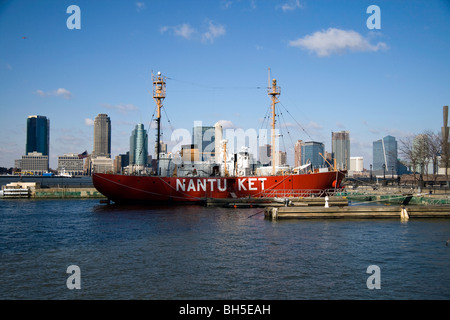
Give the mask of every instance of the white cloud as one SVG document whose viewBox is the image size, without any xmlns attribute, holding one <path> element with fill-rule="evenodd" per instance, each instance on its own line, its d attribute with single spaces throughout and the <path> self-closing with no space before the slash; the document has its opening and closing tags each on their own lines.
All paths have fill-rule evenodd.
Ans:
<svg viewBox="0 0 450 320">
<path fill-rule="evenodd" d="M 232 128 L 236 128 L 236 126 L 231 122 L 233 121 L 227 120 L 220 120 L 217 122 L 219 122 L 223 129 Z"/>
<path fill-rule="evenodd" d="M 53 96 L 59 96 L 64 98 L 65 99 L 71 99 L 73 96 L 71 92 L 66 89 L 62 88 L 58 88 L 57 90 L 45 92 L 41 90 L 36 90 L 35 93 L 42 97 Z"/>
<path fill-rule="evenodd" d="M 288 45 L 295 47 L 304 48 L 316 53 L 319 57 L 329 56 L 334 53 L 341 53 L 348 50 L 353 51 L 377 51 L 383 49 L 387 49 L 387 45 L 383 42 L 379 42 L 375 45 L 372 45 L 369 41 L 356 31 L 350 30 L 342 30 L 334 28 L 328 28 L 330 29 L 315 32 L 311 35 L 306 35 L 305 37 L 290 41 Z"/>
<path fill-rule="evenodd" d="M 227 9 L 232 5 L 232 1 L 224 0 L 222 0 L 221 3 L 221 7 L 225 9 Z"/>
<path fill-rule="evenodd" d="M 136 7 L 136 10 L 139 12 L 145 9 L 146 7 L 145 3 L 143 2 L 137 2 L 135 3 Z"/>
<path fill-rule="evenodd" d="M 188 40 L 201 40 L 202 43 L 213 43 L 216 38 L 225 35 L 226 31 L 225 26 L 217 24 L 214 24 L 211 20 L 207 20 L 207 27 L 203 30 L 198 31 L 197 29 L 186 23 L 178 25 L 172 26 L 164 26 L 160 28 L 160 34 L 169 33 L 176 36 L 178 36 Z"/>
<path fill-rule="evenodd" d="M 66 99 L 71 99 L 72 97 L 72 93 L 67 90 L 63 88 L 58 88 L 55 92 L 54 90 L 54 95 L 59 96 L 61 96 Z"/>
<path fill-rule="evenodd" d="M 175 27 L 174 27 L 173 31 L 175 35 L 180 36 L 184 38 L 189 39 L 190 38 L 192 34 L 196 32 L 197 31 L 188 24 L 182 24 L 182 25 Z"/>
<path fill-rule="evenodd" d="M 124 104 L 122 103 L 117 105 L 106 104 L 102 104 L 103 107 L 108 109 L 115 110 L 123 114 L 125 114 L 129 112 L 130 111 L 135 111 L 140 109 L 132 104 Z"/>
<path fill-rule="evenodd" d="M 93 126 L 94 124 L 94 120 L 89 118 L 85 118 L 84 121 L 85 125 L 88 126 Z"/>
<path fill-rule="evenodd" d="M 225 27 L 222 25 L 214 25 L 212 21 L 208 21 L 208 27 L 207 31 L 202 34 L 202 41 L 206 42 L 213 43 L 216 38 L 220 36 L 225 35 L 226 33 Z"/>
<path fill-rule="evenodd" d="M 180 24 L 182 25 L 172 26 L 164 26 L 160 28 L 160 32 L 163 33 L 170 31 L 175 35 L 186 39 L 190 39 L 193 34 L 197 31 L 188 24 Z"/>
<path fill-rule="evenodd" d="M 302 8 L 302 5 L 301 5 L 299 0 L 290 0 L 289 2 L 282 4 L 284 5 L 279 6 L 284 12 L 296 10 L 298 8 Z"/>
<path fill-rule="evenodd" d="M 42 97 L 48 96 L 47 95 L 47 94 L 41 90 L 36 90 L 35 93 Z"/>
</svg>

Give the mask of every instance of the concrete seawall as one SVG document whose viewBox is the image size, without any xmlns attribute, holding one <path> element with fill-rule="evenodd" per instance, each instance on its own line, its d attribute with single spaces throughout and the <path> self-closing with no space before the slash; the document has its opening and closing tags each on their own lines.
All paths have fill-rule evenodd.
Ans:
<svg viewBox="0 0 450 320">
<path fill-rule="evenodd" d="M 41 189 L 37 189 L 31 194 L 30 198 L 49 198 L 47 199 L 54 198 L 106 198 L 94 188 L 43 188 Z"/>
<path fill-rule="evenodd" d="M 42 188 L 40 184 L 36 182 L 12 182 L 1 188 L 3 198 L 47 198 L 49 199 L 54 198 L 58 199 L 65 198 L 105 198 L 95 187 L 68 187 L 66 186 L 62 187 Z"/>
</svg>

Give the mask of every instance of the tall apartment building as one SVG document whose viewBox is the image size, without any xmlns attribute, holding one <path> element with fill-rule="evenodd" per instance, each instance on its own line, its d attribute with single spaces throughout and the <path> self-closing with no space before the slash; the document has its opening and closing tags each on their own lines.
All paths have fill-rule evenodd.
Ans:
<svg viewBox="0 0 450 320">
<path fill-rule="evenodd" d="M 94 121 L 94 144 L 93 148 L 92 157 L 100 157 L 98 156 L 104 157 L 111 158 L 111 121 L 107 114 L 98 114 Z"/>
<path fill-rule="evenodd" d="M 336 161 L 336 165 L 337 169 L 341 169 L 350 170 L 350 139 L 348 131 L 341 131 L 339 132 L 332 132 L 332 151 L 333 157 Z"/>
<path fill-rule="evenodd" d="M 395 137 L 389 135 L 381 139 L 373 142 L 373 169 L 374 173 L 379 175 L 384 173 L 388 174 L 392 173 L 397 174 L 398 168 L 397 143 Z M 383 169 L 383 165 L 385 166 Z"/>
<path fill-rule="evenodd" d="M 130 144 L 129 163 L 133 165 L 137 165 L 146 166 L 148 159 L 148 135 L 145 129 L 143 124 L 138 124 L 132 132 L 130 139 Z"/>
</svg>

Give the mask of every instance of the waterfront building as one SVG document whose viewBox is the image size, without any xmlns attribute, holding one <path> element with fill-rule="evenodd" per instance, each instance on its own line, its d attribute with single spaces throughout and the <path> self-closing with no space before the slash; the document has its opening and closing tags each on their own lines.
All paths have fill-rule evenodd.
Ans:
<svg viewBox="0 0 450 320">
<path fill-rule="evenodd" d="M 49 170 L 49 162 L 48 155 L 44 155 L 39 152 L 30 152 L 26 155 L 22 155 L 21 166 L 21 172 L 24 174 L 41 175 Z"/>
<path fill-rule="evenodd" d="M 377 175 L 388 174 L 397 174 L 398 169 L 397 144 L 395 137 L 389 135 L 381 139 L 373 142 L 373 173 Z"/>
<path fill-rule="evenodd" d="M 324 144 L 320 142 L 310 141 L 306 142 L 305 141 L 301 147 L 302 160 L 301 163 L 301 166 L 310 162 L 311 164 L 311 168 L 320 168 L 324 167 L 325 162 L 324 159 L 320 154 L 324 155 Z"/>
<path fill-rule="evenodd" d="M 94 143 L 93 148 L 92 157 L 111 157 L 111 121 L 107 114 L 98 114 L 94 121 Z"/>
<path fill-rule="evenodd" d="M 215 134 L 216 128 L 213 126 L 206 126 L 198 125 L 193 127 L 193 131 L 192 140 L 192 144 L 197 145 L 199 153 L 200 160 L 204 161 L 210 159 L 215 159 Z"/>
<path fill-rule="evenodd" d="M 349 170 L 350 166 L 350 139 L 348 131 L 341 131 L 339 132 L 332 132 L 332 149 L 333 159 L 336 160 L 336 168 L 342 170 Z"/>
<path fill-rule="evenodd" d="M 147 166 L 148 156 L 148 135 L 145 129 L 143 124 L 138 124 L 132 132 L 130 139 L 129 163 L 129 164 L 133 165 L 142 166 Z"/>
<path fill-rule="evenodd" d="M 91 167 L 91 173 L 107 173 L 112 172 L 114 168 L 113 165 L 113 160 L 109 157 L 102 156 L 98 156 L 94 158 L 91 158 L 91 163 L 90 161 Z"/>
<path fill-rule="evenodd" d="M 58 169 L 57 167 L 58 174 L 64 174 L 62 173 L 68 174 L 74 176 L 83 175 L 84 167 L 84 159 L 79 156 L 78 154 L 72 153 L 68 153 L 58 157 Z"/>
</svg>

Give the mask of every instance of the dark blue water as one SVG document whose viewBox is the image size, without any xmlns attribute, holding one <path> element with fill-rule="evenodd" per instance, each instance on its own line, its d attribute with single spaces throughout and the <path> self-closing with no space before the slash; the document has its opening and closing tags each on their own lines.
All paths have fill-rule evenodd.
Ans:
<svg viewBox="0 0 450 320">
<path fill-rule="evenodd" d="M 0 200 L 0 299 L 334 299 L 450 299 L 450 246 L 445 245 L 450 236 L 450 219 L 412 219 L 405 223 L 396 219 L 350 220 L 291 220 L 274 222 L 265 219 L 261 208 L 242 209 L 209 208 L 198 206 L 168 207 L 151 208 L 106 206 L 97 200 Z M 66 282 L 70 274 L 66 273 L 68 265 L 77 265 L 80 269 L 81 289 L 68 289 Z M 371 275 L 366 272 L 370 264 L 380 267 L 380 289 L 368 289 L 367 280 Z"/>
</svg>

